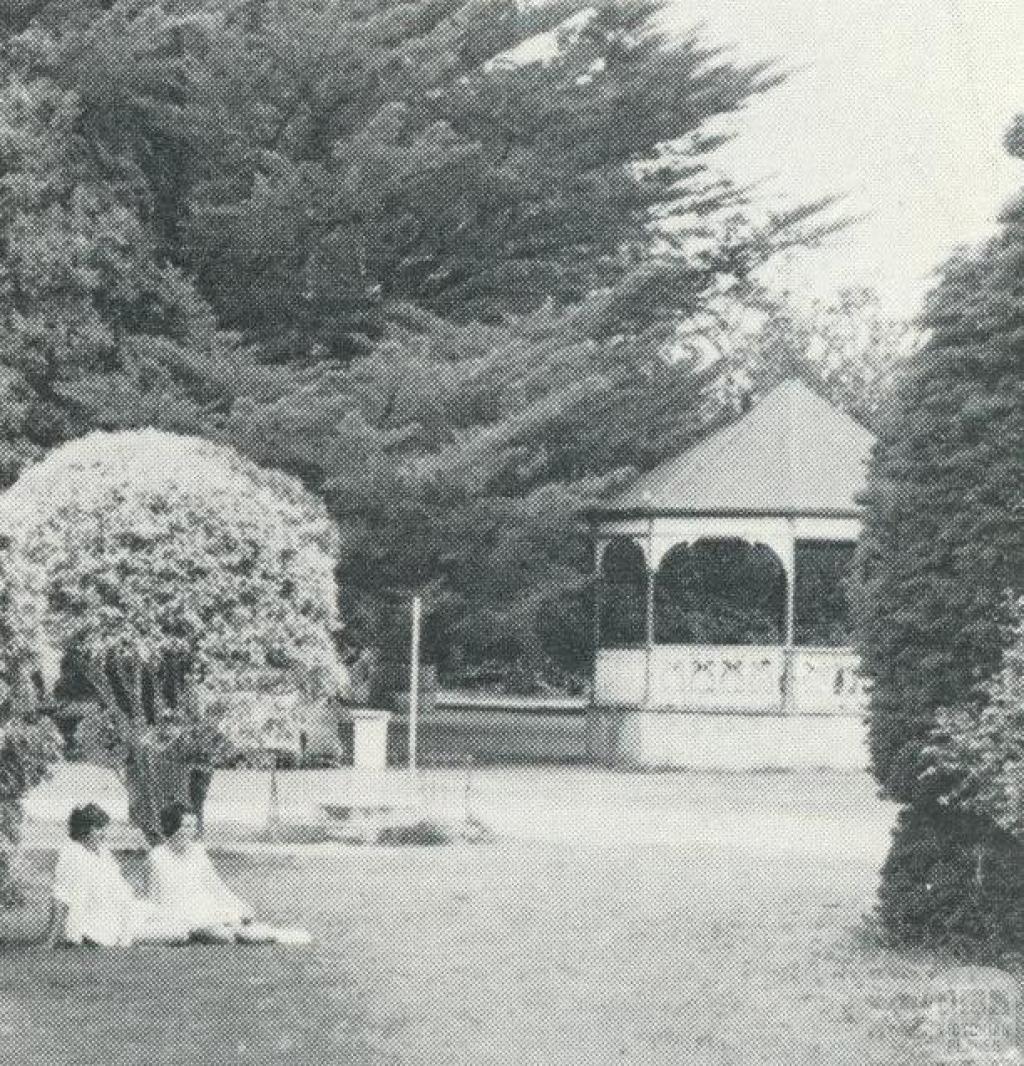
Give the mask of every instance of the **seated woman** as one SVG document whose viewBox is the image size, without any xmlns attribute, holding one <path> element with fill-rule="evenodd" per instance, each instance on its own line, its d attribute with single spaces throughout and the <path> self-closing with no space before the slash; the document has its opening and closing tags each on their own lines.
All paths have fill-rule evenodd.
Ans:
<svg viewBox="0 0 1024 1066">
<path fill-rule="evenodd" d="M 68 824 L 69 840 L 59 853 L 52 892 L 53 908 L 48 939 L 50 943 L 81 944 L 109 947 L 130 945 L 151 914 L 149 906 L 135 895 L 105 843 L 110 816 L 98 805 L 90 803 L 72 810 Z"/>
<path fill-rule="evenodd" d="M 217 873 L 202 843 L 196 836 L 197 820 L 191 810 L 182 803 L 172 803 L 159 813 L 164 842 L 153 848 L 148 858 L 147 877 L 149 899 L 154 908 L 154 921 L 159 928 L 185 930 L 192 939 L 214 943 L 309 943 L 309 935 L 302 930 L 278 928 L 255 922 L 253 908 L 229 889 Z"/>
</svg>

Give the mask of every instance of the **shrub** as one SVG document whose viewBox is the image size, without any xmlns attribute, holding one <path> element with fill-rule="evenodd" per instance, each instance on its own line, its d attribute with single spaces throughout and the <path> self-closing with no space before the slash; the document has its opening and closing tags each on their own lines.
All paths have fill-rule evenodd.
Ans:
<svg viewBox="0 0 1024 1066">
<path fill-rule="evenodd" d="M 887 936 L 899 944 L 912 944 L 948 950 L 962 957 L 996 961 L 1024 944 L 1024 894 L 1021 890 L 1021 872 L 1024 868 L 1024 843 L 983 817 L 940 806 L 905 807 L 898 817 L 889 854 L 883 867 L 878 912 Z"/>
<path fill-rule="evenodd" d="M 38 588 L 38 646 L 59 648 L 87 679 L 104 711 L 81 732 L 126 775 L 133 819 L 146 833 L 155 833 L 155 812 L 169 799 L 183 799 L 201 807 L 212 768 L 231 751 L 283 743 L 289 731 L 296 736 L 305 701 L 331 694 L 342 680 L 331 633 L 337 622 L 335 567 L 336 532 L 322 504 L 293 478 L 257 467 L 228 448 L 199 439 L 148 430 L 122 433 L 94 433 L 58 448 L 27 471 L 2 498 L 3 525 L 11 538 L 11 550 Z M 168 711 L 178 720 L 172 728 L 160 725 Z"/>
<path fill-rule="evenodd" d="M 1013 622 L 1013 605 L 1021 595 L 1024 552 L 1024 351 L 1020 337 L 1024 259 L 1024 198 L 1005 210 L 1000 231 L 977 250 L 956 253 L 929 299 L 922 323 L 929 331 L 929 341 L 908 360 L 878 421 L 878 441 L 870 466 L 853 593 L 862 670 L 871 687 L 870 736 L 872 767 L 886 794 L 906 804 L 883 876 L 881 913 L 891 935 L 933 941 L 951 937 L 993 952 L 1001 936 L 1005 950 L 1021 945 L 1020 900 L 1024 899 L 1024 863 L 1020 844 L 1006 830 L 1006 782 L 999 767 L 1009 765 L 1006 727 L 1013 717 L 991 685 L 1003 665 Z"/>
<path fill-rule="evenodd" d="M 1024 599 L 1013 606 L 1015 624 L 1000 670 L 986 688 L 986 698 L 980 707 L 969 706 L 941 711 L 933 734 L 933 744 L 925 751 L 937 772 L 955 783 L 941 799 L 992 819 L 1006 831 L 1024 840 L 1024 603 Z"/>
</svg>

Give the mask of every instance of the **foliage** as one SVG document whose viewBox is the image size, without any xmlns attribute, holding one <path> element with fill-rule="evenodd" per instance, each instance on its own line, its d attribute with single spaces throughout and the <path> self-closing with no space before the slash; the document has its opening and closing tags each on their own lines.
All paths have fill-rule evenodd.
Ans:
<svg viewBox="0 0 1024 1066">
<path fill-rule="evenodd" d="M 0 484 L 10 484 L 25 462 L 93 425 L 119 426 L 151 423 L 188 428 L 201 424 L 204 410 L 220 396 L 219 378 L 233 362 L 229 343 L 218 335 L 213 314 L 178 270 L 159 261 L 145 223 L 146 195 L 131 164 L 111 151 L 101 152 L 82 135 L 83 110 L 79 97 L 49 79 L 30 74 L 34 50 L 27 41 L 24 49 L 0 65 L 0 352 L 0 398 Z"/>
<path fill-rule="evenodd" d="M 129 151 L 151 191 L 153 223 L 171 257 L 196 277 L 225 325 L 243 330 L 272 359 L 351 359 L 382 333 L 396 303 L 409 302 L 447 318 L 488 320 L 536 309 L 549 299 L 573 305 L 639 267 L 630 300 L 618 304 L 614 318 L 664 316 L 702 291 L 707 279 L 678 256 L 651 254 L 705 238 L 710 216 L 740 206 L 743 194 L 710 169 L 709 155 L 726 137 L 707 128 L 781 80 L 769 64 L 738 67 L 692 37 L 671 38 L 656 28 L 659 3 L 646 0 L 520 4 L 504 0 L 289 0 L 238 5 L 232 1 L 53 0 L 39 5 L 28 36 L 44 38 L 49 50 L 41 69 L 80 96 L 85 109 L 82 133 L 93 143 Z M 764 254 L 759 245 L 792 242 L 814 206 L 772 216 L 760 229 L 713 249 L 716 274 L 745 273 Z"/>
<path fill-rule="evenodd" d="M 332 633 L 336 625 L 335 532 L 322 504 L 285 474 L 262 470 L 222 445 L 147 429 L 119 434 L 94 433 L 59 448 L 26 472 L 2 499 L 2 512 L 16 552 L 44 575 L 42 628 L 47 641 L 72 654 L 104 705 L 106 718 L 93 727 L 99 743 L 114 760 L 155 760 L 162 740 L 160 720 L 171 710 L 183 731 L 181 758 L 210 763 L 220 757 L 224 735 L 240 744 L 252 739 L 251 730 L 229 729 L 221 702 L 234 692 L 297 693 L 315 699 L 340 684 Z M 149 756 L 138 746 L 152 742 Z"/>
<path fill-rule="evenodd" d="M 1024 842 L 996 826 L 990 819 L 947 807 L 924 805 L 903 808 L 898 817 L 889 854 L 883 866 L 878 908 L 884 930 L 893 943 L 921 945 L 953 952 L 961 957 L 997 962 L 1024 947 Z"/>
<path fill-rule="evenodd" d="M 551 677 L 561 669 L 582 669 L 588 648 L 591 552 L 577 515 L 594 497 L 622 486 L 636 468 L 648 466 L 699 434 L 707 421 L 705 386 L 713 377 L 684 361 L 668 362 L 657 346 L 633 340 L 599 340 L 586 336 L 577 316 L 541 314 L 510 327 L 450 326 L 433 317 L 414 316 L 408 329 L 394 328 L 375 354 L 351 366 L 300 376 L 290 397 L 268 388 L 267 398 L 240 403 L 225 424 L 225 436 L 260 461 L 276 461 L 318 484 L 341 530 L 340 580 L 350 596 L 345 615 L 351 639 L 382 644 L 385 655 L 403 655 L 409 632 L 404 606 L 411 591 L 423 593 L 427 606 L 426 651 L 446 671 L 489 660 L 529 664 L 526 674 Z M 573 637 L 557 646 L 560 659 L 552 662 L 541 638 L 556 617 Z"/>
<path fill-rule="evenodd" d="M 744 104 L 780 80 L 769 64 L 739 67 L 693 36 L 671 37 L 659 30 L 657 2 L 517 4 L 502 0 L 361 0 L 234 3 L 227 0 L 35 0 L 8 14 L 5 59 L 17 83 L 62 105 L 31 120 L 57 162 L 47 205 L 92 196 L 96 227 L 64 226 L 103 267 L 90 273 L 79 304 L 96 312 L 103 343 L 83 355 L 46 396 L 62 429 L 39 443 L 20 423 L 10 438 L 37 449 L 89 428 L 152 424 L 208 437 L 296 475 L 326 499 L 342 530 L 341 558 L 351 639 L 380 644 L 387 655 L 405 641 L 403 604 L 414 590 L 427 598 L 427 652 L 444 667 L 498 660 L 526 679 L 579 674 L 588 651 L 590 554 L 576 519 L 579 509 L 719 425 L 731 409 L 715 388 L 720 375 L 680 342 L 701 332 L 723 297 L 743 303 L 757 269 L 779 251 L 822 235 L 820 203 L 754 215 L 742 192 L 715 171 L 711 154 Z M 215 329 L 215 322 L 244 333 L 245 350 Z"/>
<path fill-rule="evenodd" d="M 946 802 L 991 818 L 1006 831 L 1024 839 L 1024 602 L 1018 601 L 1014 609 L 1014 634 L 1007 646 L 1001 668 L 986 688 L 986 698 L 979 707 L 943 709 L 938 716 L 932 744 L 927 753 L 939 773 L 956 783 L 944 798 Z"/>
<path fill-rule="evenodd" d="M 864 530 L 858 548 L 856 609 L 862 670 L 871 684 L 870 741 L 874 772 L 887 794 L 908 804 L 883 874 L 882 913 L 892 934 L 916 939 L 950 932 L 987 950 L 1024 943 L 1021 903 L 1024 893 L 1021 842 L 995 823 L 1013 824 L 1002 766 L 1011 774 L 1014 743 L 1013 672 L 1014 607 L 1022 593 L 1020 561 L 1024 556 L 1024 486 L 1020 457 L 1024 452 L 1024 364 L 1020 330 L 1021 300 L 1020 276 L 1024 266 L 1024 203 L 1005 210 L 1000 231 L 977 250 L 959 252 L 947 265 L 928 303 L 922 324 L 931 331 L 927 342 L 903 367 L 879 424 L 879 440 L 869 472 Z M 1005 663 L 1011 674 L 992 682 Z M 941 885 L 941 891 L 926 892 L 926 882 Z"/>
<path fill-rule="evenodd" d="M 677 546 L 665 556 L 659 569 L 655 591 L 655 637 L 662 643 L 726 644 L 762 644 L 783 642 L 785 629 L 785 575 L 780 561 L 770 549 L 737 541 L 703 541 L 690 546 Z"/>
<path fill-rule="evenodd" d="M 18 886 L 12 875 L 12 859 L 19 840 L 22 817 L 21 798 L 47 776 L 50 765 L 62 756 L 62 744 L 58 731 L 49 719 L 38 715 L 32 673 L 41 667 L 40 629 L 41 617 L 35 573 L 8 550 L 0 551 L 0 714 L 0 907 L 18 900 Z"/>
<path fill-rule="evenodd" d="M 986 683 L 1000 666 L 1010 621 L 1010 604 L 1020 591 L 1020 559 L 1024 557 L 1024 492 L 1019 455 L 1024 454 L 1024 366 L 1017 319 L 1020 304 L 1019 275 L 1024 266 L 1024 212 L 1013 207 L 1005 214 L 1002 232 L 975 253 L 963 253 L 948 264 L 942 282 L 931 297 L 925 321 L 932 331 L 927 345 L 908 362 L 890 397 L 869 475 L 864 532 L 859 546 L 857 615 L 862 668 L 872 684 L 871 743 L 875 772 L 889 794 L 903 800 L 941 794 L 949 783 L 942 774 L 924 774 L 932 763 L 927 751 L 938 708 L 980 708 Z"/>
<path fill-rule="evenodd" d="M 831 300 L 802 300 L 789 291 L 779 291 L 763 283 L 755 285 L 728 321 L 729 333 L 720 340 L 736 386 L 746 393 L 765 391 L 789 378 L 802 378 L 821 395 L 874 431 L 880 420 L 899 372 L 921 344 L 919 332 L 906 322 L 884 311 L 876 291 L 863 287 L 843 290 Z"/>
</svg>

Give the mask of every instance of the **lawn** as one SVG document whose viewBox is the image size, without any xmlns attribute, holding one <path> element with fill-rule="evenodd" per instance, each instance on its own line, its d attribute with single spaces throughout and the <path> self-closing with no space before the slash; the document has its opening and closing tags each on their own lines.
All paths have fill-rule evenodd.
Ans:
<svg viewBox="0 0 1024 1066">
<path fill-rule="evenodd" d="M 607 778 L 580 775 L 572 793 L 595 813 L 598 790 L 617 802 L 634 787 L 652 819 L 669 799 L 680 824 L 694 821 L 703 794 L 707 835 L 692 830 L 669 844 L 655 836 L 630 838 L 630 821 L 595 840 L 585 820 L 571 836 L 555 821 L 548 837 L 501 839 L 491 844 L 428 848 L 351 848 L 282 856 L 215 855 L 228 880 L 272 920 L 303 923 L 316 937 L 315 948 L 137 949 L 121 953 L 10 951 L 0 961 L 0 1061 L 13 1064 L 264 1063 L 597 1064 L 893 1064 L 928 1063 L 924 1042 L 914 1035 L 915 1000 L 939 962 L 882 951 L 864 936 L 860 917 L 869 910 L 876 882 L 877 850 L 834 846 L 843 824 L 853 824 L 870 789 L 858 778 L 648 776 Z M 837 823 L 821 837 L 743 840 L 714 835 L 760 793 L 764 813 L 805 791 L 834 799 Z M 532 802 L 551 807 L 541 785 L 538 775 Z M 497 789 L 483 780 L 480 800 Z"/>
</svg>

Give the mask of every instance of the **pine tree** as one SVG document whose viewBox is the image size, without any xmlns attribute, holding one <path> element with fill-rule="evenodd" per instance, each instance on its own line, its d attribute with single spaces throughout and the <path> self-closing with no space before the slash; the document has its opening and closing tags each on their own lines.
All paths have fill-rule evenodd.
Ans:
<svg viewBox="0 0 1024 1066">
<path fill-rule="evenodd" d="M 533 311 L 549 300 L 572 305 L 634 273 L 635 284 L 615 310 L 620 322 L 668 318 L 700 297 L 708 274 L 669 252 L 705 229 L 712 214 L 742 207 L 742 193 L 714 173 L 708 155 L 723 139 L 707 128 L 780 80 L 768 64 L 736 67 L 692 37 L 672 39 L 655 29 L 656 1 L 520 5 L 509 0 L 283 0 L 116 1 L 50 0 L 35 20 L 55 38 L 45 69 L 81 98 L 89 143 L 130 153 L 151 191 L 151 221 L 165 252 L 197 280 L 226 327 L 241 330 L 273 360 L 351 359 L 382 335 L 394 307 L 407 302 L 459 322 Z M 798 239 L 818 204 L 775 216 L 740 240 L 717 244 L 719 274 L 747 273 L 777 243 Z"/>
<path fill-rule="evenodd" d="M 213 314 L 178 269 L 160 260 L 145 222 L 146 196 L 130 163 L 114 155 L 99 156 L 81 133 L 82 110 L 75 94 L 30 71 L 35 57 L 45 52 L 45 40 L 20 41 L 22 50 L 0 80 L 0 363 L 3 417 L 0 480 L 9 483 L 26 461 L 93 425 L 161 424 L 186 428 L 203 421 L 204 409 L 223 400 L 238 361 L 228 340 L 219 335 Z"/>
</svg>

